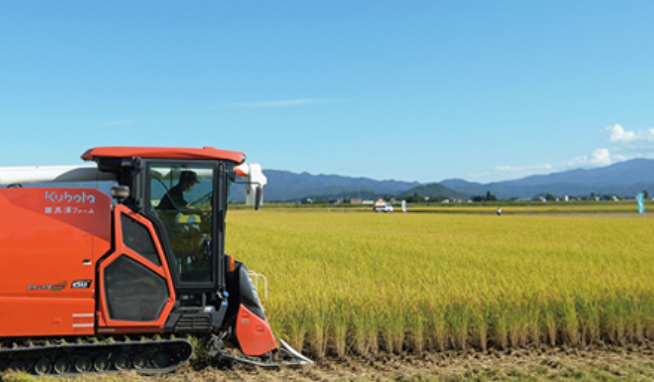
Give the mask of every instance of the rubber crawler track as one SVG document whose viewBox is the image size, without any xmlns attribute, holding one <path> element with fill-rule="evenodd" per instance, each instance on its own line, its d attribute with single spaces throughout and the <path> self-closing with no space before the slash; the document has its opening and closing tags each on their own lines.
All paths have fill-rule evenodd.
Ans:
<svg viewBox="0 0 654 382">
<path fill-rule="evenodd" d="M 41 339 L 35 340 L 25 339 L 0 341 L 0 371 L 11 369 L 23 371 L 38 375 L 76 376 L 95 373 L 114 373 L 127 370 L 136 370 L 139 374 L 150 375 L 168 373 L 178 368 L 190 359 L 193 353 L 193 345 L 187 339 L 140 337 L 136 339 L 128 337 L 89 338 L 81 337 L 77 338 L 64 338 L 45 340 Z"/>
</svg>

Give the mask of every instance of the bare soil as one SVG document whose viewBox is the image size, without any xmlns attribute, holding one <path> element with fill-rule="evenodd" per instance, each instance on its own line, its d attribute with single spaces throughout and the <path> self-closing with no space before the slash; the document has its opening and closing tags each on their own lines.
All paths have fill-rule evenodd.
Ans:
<svg viewBox="0 0 654 382">
<path fill-rule="evenodd" d="M 467 380 L 490 381 L 503 381 L 602 380 L 607 381 L 654 380 L 654 345 L 649 344 L 622 347 L 598 346 L 583 349 L 562 347 L 553 348 L 544 346 L 537 348 L 501 351 L 491 350 L 485 353 L 473 351 L 459 352 L 426 353 L 421 355 L 404 354 L 319 360 L 314 366 L 268 370 L 240 365 L 225 369 L 217 369 L 211 366 L 198 370 L 188 367 L 172 375 L 156 378 L 163 381 L 368 381 L 459 381 Z"/>
</svg>

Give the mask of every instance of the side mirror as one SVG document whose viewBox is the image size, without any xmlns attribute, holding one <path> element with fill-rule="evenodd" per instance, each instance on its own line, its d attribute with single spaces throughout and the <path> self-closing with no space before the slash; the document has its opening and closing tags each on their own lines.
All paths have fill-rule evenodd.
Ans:
<svg viewBox="0 0 654 382">
<path fill-rule="evenodd" d="M 261 203 L 262 195 L 262 190 L 261 186 L 259 186 L 255 188 L 255 207 L 254 205 L 255 210 L 258 210 Z"/>
<path fill-rule="evenodd" d="M 263 203 L 263 194 L 262 185 L 257 182 L 234 182 L 237 184 L 244 184 L 246 193 L 246 204 L 249 206 L 254 206 L 255 210 L 258 210 L 259 206 Z"/>
<path fill-rule="evenodd" d="M 119 186 L 113 186 L 111 189 L 111 195 L 116 199 L 118 203 L 122 203 L 129 197 L 130 193 L 130 188 L 127 186 L 121 185 L 117 185 Z"/>
</svg>

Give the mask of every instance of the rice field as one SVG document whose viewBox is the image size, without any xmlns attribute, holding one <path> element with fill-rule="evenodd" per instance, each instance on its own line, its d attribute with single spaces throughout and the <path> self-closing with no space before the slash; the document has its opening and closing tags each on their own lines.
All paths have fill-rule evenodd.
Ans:
<svg viewBox="0 0 654 382">
<path fill-rule="evenodd" d="M 654 337 L 654 242 L 649 238 L 654 229 L 654 219 L 623 217 L 529 215 L 449 214 L 298 213 L 269 212 L 229 211 L 227 219 L 227 253 L 235 256 L 251 269 L 268 276 L 268 297 L 260 285 L 259 289 L 268 317 L 277 336 L 314 357 L 392 353 L 474 349 L 479 350 L 520 348 L 536 344 L 580 346 L 603 343 L 618 344 L 641 343 Z"/>
</svg>

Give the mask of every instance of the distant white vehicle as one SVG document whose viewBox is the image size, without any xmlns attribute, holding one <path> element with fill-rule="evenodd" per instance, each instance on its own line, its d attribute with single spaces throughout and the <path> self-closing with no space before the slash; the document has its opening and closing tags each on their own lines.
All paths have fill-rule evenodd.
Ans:
<svg viewBox="0 0 654 382">
<path fill-rule="evenodd" d="M 393 208 L 391 204 L 386 202 L 382 199 L 380 198 L 375 202 L 373 206 L 373 210 L 376 212 L 393 212 Z"/>
</svg>

